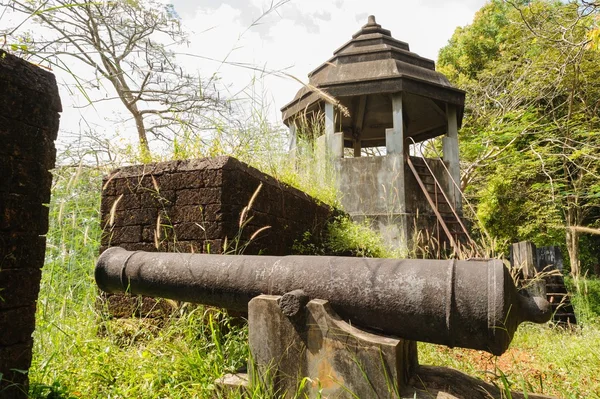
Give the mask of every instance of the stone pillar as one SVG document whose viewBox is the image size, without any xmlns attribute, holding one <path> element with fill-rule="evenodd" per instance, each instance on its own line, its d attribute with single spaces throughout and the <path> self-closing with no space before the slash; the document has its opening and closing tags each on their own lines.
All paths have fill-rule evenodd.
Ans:
<svg viewBox="0 0 600 399">
<path fill-rule="evenodd" d="M 289 149 L 290 153 L 294 153 L 296 152 L 297 144 L 297 129 L 295 125 L 296 124 L 291 123 L 289 127 L 290 138 L 289 145 Z"/>
<path fill-rule="evenodd" d="M 325 134 L 327 138 L 327 142 L 329 139 L 335 132 L 335 120 L 334 105 L 330 103 L 325 102 Z"/>
<path fill-rule="evenodd" d="M 335 109 L 334 105 L 326 102 L 325 105 L 325 141 L 328 154 L 332 159 L 341 158 L 343 157 L 343 133 L 335 133 Z"/>
<path fill-rule="evenodd" d="M 392 106 L 393 128 L 386 131 L 386 146 L 387 154 L 397 154 L 404 157 L 404 131 L 403 106 L 402 93 L 395 93 L 392 98 Z"/>
<path fill-rule="evenodd" d="M 386 201 L 391 214 L 395 214 L 393 223 L 397 226 L 399 246 L 402 249 L 407 249 L 408 231 L 408 227 L 406 215 L 407 209 L 406 204 L 404 166 L 405 162 L 404 135 L 403 106 L 402 93 L 397 93 L 392 96 L 392 105 L 393 129 L 386 129 L 386 159 L 385 166 L 388 171 L 393 173 L 393 180 Z"/>
<path fill-rule="evenodd" d="M 288 152 L 289 156 L 289 160 L 295 167 L 298 153 L 297 142 L 297 130 L 296 126 L 292 122 L 289 127 L 290 138 L 289 143 L 289 150 Z"/>
<path fill-rule="evenodd" d="M 362 148 L 361 146 L 361 142 L 360 138 L 356 139 L 355 139 L 353 143 L 353 154 L 355 158 L 361 157 Z"/>
<path fill-rule="evenodd" d="M 536 273 L 537 255 L 536 247 L 532 242 L 526 241 L 522 241 L 511 245 L 511 253 L 512 267 L 519 269 L 524 279 L 533 279 Z"/>
<path fill-rule="evenodd" d="M 325 153 L 327 158 L 327 162 L 332 162 L 335 160 L 343 157 L 344 148 L 343 133 L 335 132 L 335 108 L 333 104 L 325 103 L 325 131 L 324 140 L 324 148 L 326 149 Z M 327 179 L 336 178 L 333 176 L 326 176 Z M 325 164 L 325 169 L 330 169 L 326 162 Z"/>
<path fill-rule="evenodd" d="M 525 289 L 530 296 L 538 296 L 546 299 L 546 283 L 544 279 L 536 279 L 537 253 L 535 245 L 531 242 L 527 241 L 517 242 L 511 245 L 510 252 L 511 267 L 515 269 L 520 279 L 518 286 Z"/>
<path fill-rule="evenodd" d="M 452 202 L 456 210 L 460 210 L 462 206 L 461 192 L 456 185 L 460 186 L 460 169 L 459 158 L 458 135 L 458 123 L 456 106 L 449 104 L 447 106 L 447 133 L 443 140 L 443 159 L 447 166 L 451 177 L 454 181 L 453 183 L 450 179 L 448 191 L 449 197 Z"/>
<path fill-rule="evenodd" d="M 251 373 L 257 374 L 249 381 L 263 381 L 267 384 L 273 384 L 273 390 L 280 393 L 282 398 L 292 398 L 306 376 L 312 383 L 304 384 L 301 394 L 311 398 L 318 397 L 343 398 L 353 397 L 368 398 L 395 398 L 397 392 L 405 388 L 418 367 L 417 342 L 375 335 L 357 328 L 342 320 L 325 300 L 316 299 L 286 308 L 287 314 L 282 311 L 280 296 L 261 295 L 252 299 L 248 306 L 249 344 L 253 362 L 249 368 Z"/>
<path fill-rule="evenodd" d="M 27 398 L 28 375 L 15 370 L 28 370 L 31 363 L 33 341 L 31 336 L 34 330 L 36 305 L 45 253 L 45 237 L 48 227 L 48 207 L 52 178 L 49 170 L 54 167 L 56 151 L 54 144 L 58 130 L 61 105 L 54 76 L 48 72 L 0 50 L 0 144 L 0 226 L 0 398 Z"/>
</svg>

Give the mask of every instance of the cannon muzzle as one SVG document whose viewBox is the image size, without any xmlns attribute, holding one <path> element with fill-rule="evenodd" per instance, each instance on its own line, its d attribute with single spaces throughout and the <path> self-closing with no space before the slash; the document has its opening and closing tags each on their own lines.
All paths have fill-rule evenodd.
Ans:
<svg viewBox="0 0 600 399">
<path fill-rule="evenodd" d="M 114 247 L 105 251 L 98 260 L 95 273 L 97 283 L 101 290 L 111 293 L 124 292 L 204 304 L 240 311 L 247 311 L 247 304 L 252 298 L 261 294 L 281 295 L 301 288 L 310 299 L 326 299 L 341 317 L 354 325 L 380 333 L 411 340 L 482 350 L 499 356 L 507 349 L 519 324 L 525 321 L 540 323 L 548 321 L 551 316 L 551 306 L 544 298 L 524 296 L 518 293 L 507 268 L 498 260 L 471 261 L 451 260 L 375 259 L 340 257 L 294 256 L 277 257 L 267 256 L 134 252 Z"/>
</svg>

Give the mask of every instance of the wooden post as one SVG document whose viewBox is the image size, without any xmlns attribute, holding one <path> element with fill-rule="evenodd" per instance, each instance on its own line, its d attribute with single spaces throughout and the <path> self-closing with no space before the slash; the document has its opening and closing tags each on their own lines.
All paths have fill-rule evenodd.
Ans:
<svg viewBox="0 0 600 399">
<path fill-rule="evenodd" d="M 356 139 L 355 139 L 353 143 L 354 157 L 361 157 L 361 150 L 362 150 L 361 146 L 361 142 L 360 138 Z"/>
<path fill-rule="evenodd" d="M 359 100 L 358 109 L 355 118 L 354 134 L 355 134 L 353 145 L 354 157 L 361 157 L 361 139 L 364 122 L 366 111 L 367 95 L 362 95 Z"/>
</svg>

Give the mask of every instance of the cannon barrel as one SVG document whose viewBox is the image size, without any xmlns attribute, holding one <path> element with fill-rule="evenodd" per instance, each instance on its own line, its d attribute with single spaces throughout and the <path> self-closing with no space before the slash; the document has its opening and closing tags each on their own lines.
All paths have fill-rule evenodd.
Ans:
<svg viewBox="0 0 600 399">
<path fill-rule="evenodd" d="M 375 259 L 341 257 L 291 256 L 280 257 L 266 256 L 133 252 L 114 246 L 103 253 L 97 262 L 95 277 L 99 288 L 108 293 L 124 292 L 204 304 L 240 311 L 247 311 L 247 304 L 252 298 L 261 294 L 281 295 L 299 289 L 303 290 L 309 298 L 328 300 L 339 316 L 357 326 L 381 333 L 406 339 L 481 350 L 500 355 L 507 349 L 519 324 L 525 321 L 542 323 L 548 321 L 551 315 L 550 305 L 544 298 L 524 296 L 518 293 L 507 269 L 500 260 L 449 260 Z"/>
</svg>

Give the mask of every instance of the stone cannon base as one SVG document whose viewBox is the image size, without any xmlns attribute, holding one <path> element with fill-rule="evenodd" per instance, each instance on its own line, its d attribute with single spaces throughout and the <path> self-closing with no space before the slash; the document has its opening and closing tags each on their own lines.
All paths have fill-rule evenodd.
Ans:
<svg viewBox="0 0 600 399">
<path fill-rule="evenodd" d="M 260 295 L 249 302 L 249 343 L 253 364 L 249 373 L 256 372 L 259 377 L 270 376 L 277 393 L 291 398 L 304 382 L 304 393 L 311 397 L 316 397 L 318 392 L 327 398 L 346 397 L 350 391 L 359 398 L 378 397 L 393 397 L 408 381 L 418 363 L 416 342 L 383 337 L 362 331 L 341 320 L 326 301 L 317 299 L 296 307 L 298 313 L 288 318 L 283 312 L 289 310 L 279 296 Z M 250 381 L 257 380 L 251 377 Z"/>
<path fill-rule="evenodd" d="M 218 380 L 217 384 L 227 391 L 243 389 L 256 382 L 265 386 L 278 397 L 291 398 L 299 391 L 311 398 L 315 397 L 338 398 L 392 398 L 485 399 L 505 397 L 497 387 L 449 368 L 418 365 L 416 342 L 377 335 L 357 329 L 341 319 L 325 300 L 308 300 L 301 291 L 294 291 L 283 296 L 260 295 L 251 300 L 248 307 L 249 343 L 252 358 L 249 365 L 249 374 L 228 375 Z M 527 398 L 538 399 L 551 397 L 529 394 Z M 522 394 L 512 392 L 513 398 L 525 398 Z"/>
</svg>

